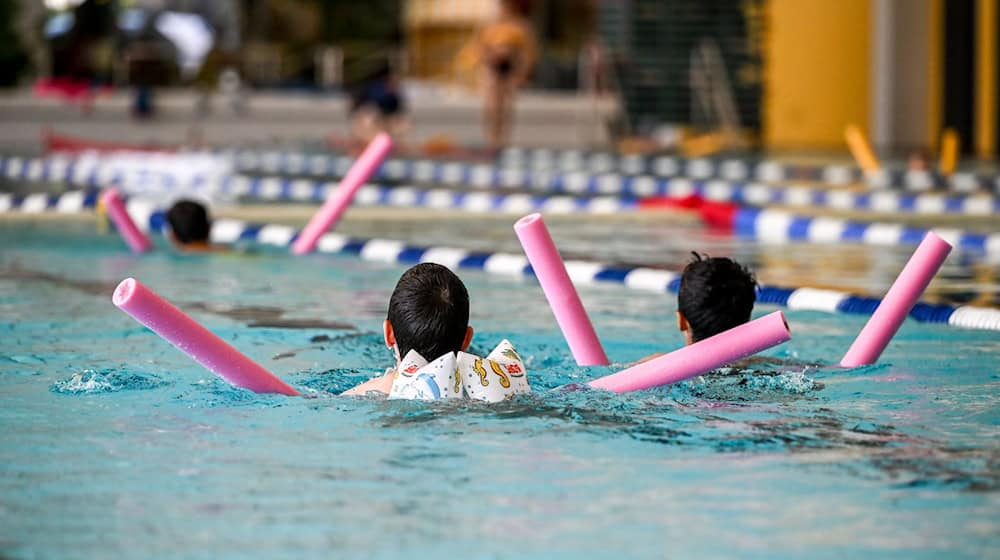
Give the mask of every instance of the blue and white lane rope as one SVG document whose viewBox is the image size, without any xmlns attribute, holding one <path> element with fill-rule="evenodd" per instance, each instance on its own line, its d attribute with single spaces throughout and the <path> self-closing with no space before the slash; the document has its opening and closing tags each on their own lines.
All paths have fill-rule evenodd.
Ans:
<svg viewBox="0 0 1000 560">
<path fill-rule="evenodd" d="M 560 192 L 568 194 L 632 198 L 655 196 L 681 197 L 696 194 L 710 200 L 762 206 L 779 205 L 828 209 L 840 211 L 864 211 L 901 214 L 991 216 L 1000 213 L 1000 197 L 989 195 L 950 196 L 934 193 L 908 194 L 889 191 L 858 191 L 797 186 L 772 186 L 759 183 L 740 183 L 717 180 L 695 181 L 684 178 L 665 179 L 648 176 L 534 173 L 518 170 L 502 170 L 489 166 L 472 166 L 458 163 L 416 162 L 411 165 L 402 160 L 390 160 L 383 165 L 377 176 L 397 180 L 407 179 L 420 182 L 433 182 L 451 185 L 469 184 L 483 189 L 498 186 Z M 158 172 L 145 175 L 128 173 L 89 159 L 87 165 L 77 165 L 67 158 L 31 159 L 8 157 L 0 161 L 0 176 L 23 181 L 55 181 L 96 188 L 112 183 L 133 184 L 137 181 L 153 184 L 165 190 L 226 187 L 234 183 L 238 195 L 246 184 L 259 185 L 262 196 L 288 188 L 297 193 L 332 184 L 326 181 L 277 177 L 248 177 L 230 174 L 183 176 Z M 345 172 L 352 160 L 342 157 L 337 169 Z M 251 197 L 255 187 L 250 186 L 247 195 Z M 318 156 L 325 161 L 332 156 L 325 156 Z"/>
<path fill-rule="evenodd" d="M 685 160 L 668 156 L 658 156 L 651 165 L 638 172 L 632 166 L 620 171 L 600 165 L 587 169 L 509 167 L 500 165 L 436 160 L 389 158 L 380 172 L 385 179 L 454 184 L 469 184 L 480 187 L 529 187 L 539 189 L 581 189 L 602 190 L 609 193 L 616 189 L 615 184 L 637 175 L 656 179 L 685 178 L 702 181 L 716 179 L 734 182 L 758 181 L 772 183 L 792 180 L 801 181 L 818 181 L 835 187 L 856 183 L 859 176 L 848 166 L 828 166 L 821 176 L 803 175 L 796 167 L 761 161 L 753 167 L 740 160 L 726 160 L 717 165 L 710 159 Z M 337 155 L 271 151 L 226 152 L 240 171 L 341 176 L 351 164 L 351 158 Z M 982 188 L 992 192 L 1000 192 L 1000 177 L 978 177 L 973 174 L 954 174 L 951 180 L 957 192 L 972 193 Z M 936 178 L 929 172 L 905 172 L 901 176 L 911 190 L 928 190 L 935 185 Z M 871 186 L 882 188 L 894 183 L 888 170 L 869 174 L 865 177 Z M 607 161 L 614 159 L 608 154 L 597 154 Z"/>
<path fill-rule="evenodd" d="M 409 264 L 421 262 L 435 262 L 451 268 L 479 269 L 491 273 L 515 276 L 532 275 L 531 268 L 523 254 L 472 252 L 461 248 L 443 247 L 420 247 L 389 239 L 361 239 L 330 232 L 322 237 L 317 246 L 317 252 L 356 255 L 365 260 L 392 263 Z M 617 283 L 632 289 L 674 293 L 679 289 L 680 275 L 674 272 L 644 267 L 611 266 L 591 261 L 569 260 L 565 263 L 572 280 L 578 285 Z M 770 286 L 759 286 L 757 296 L 757 302 L 786 307 L 790 309 L 865 314 L 872 314 L 881 300 L 840 291 Z M 966 328 L 1000 330 L 1000 309 L 925 303 L 915 305 L 909 316 L 918 321 L 945 324 Z M 213 243 L 251 242 L 282 247 L 289 247 L 299 232 L 292 226 L 268 224 L 254 224 L 236 220 L 220 219 L 214 221 L 211 234 Z M 76 213 L 92 208 L 96 203 L 97 193 L 80 191 L 56 196 L 35 194 L 19 199 L 20 210 L 29 214 L 53 210 L 63 213 Z M 162 231 L 166 216 L 153 202 L 134 198 L 127 202 L 127 209 L 139 226 L 148 231 Z M 11 211 L 13 198 L 0 196 L 0 209 Z"/>
<path fill-rule="evenodd" d="M 573 150 L 562 152 L 557 158 L 551 150 L 539 149 L 528 159 L 515 157 L 516 151 L 508 151 L 501 157 L 499 165 L 452 162 L 422 158 L 410 159 L 389 159 L 389 178 L 409 179 L 413 174 L 428 181 L 463 176 L 466 182 L 475 182 L 477 174 L 485 174 L 490 170 L 540 172 L 563 174 L 578 172 L 594 175 L 608 174 L 649 175 L 663 178 L 680 177 L 702 180 L 713 179 L 772 182 L 793 181 L 808 181 L 840 186 L 863 182 L 875 188 L 888 188 L 896 184 L 915 191 L 931 190 L 937 185 L 946 185 L 954 191 L 967 193 L 982 190 L 1000 193 L 1000 175 L 981 175 L 965 172 L 957 172 L 946 178 L 931 171 L 901 170 L 886 170 L 865 174 L 855 166 L 838 164 L 814 166 L 732 158 L 721 159 L 666 156 L 617 155 L 606 153 L 586 153 Z M 351 160 L 347 156 L 283 151 L 222 150 L 243 170 L 321 175 L 338 175 L 343 173 Z"/>
<path fill-rule="evenodd" d="M 971 172 L 957 172 L 945 177 L 933 171 L 890 169 L 867 175 L 855 165 L 841 164 L 814 165 L 792 164 L 769 160 L 757 160 L 745 158 L 688 158 L 664 155 L 621 155 L 604 152 L 585 152 L 577 150 L 525 149 L 507 148 L 498 159 L 503 166 L 518 166 L 536 170 L 553 169 L 563 171 L 585 170 L 596 173 L 617 172 L 635 175 L 650 174 L 666 177 L 684 176 L 696 179 L 718 178 L 733 181 L 757 180 L 771 182 L 794 180 L 822 182 L 831 185 L 846 185 L 865 181 L 878 189 L 897 185 L 913 190 L 929 190 L 940 184 L 958 192 L 970 192 L 980 189 L 1000 193 L 1000 175 L 979 174 Z"/>
<path fill-rule="evenodd" d="M 513 193 L 471 192 L 453 191 L 445 189 L 423 189 L 406 186 L 388 186 L 366 185 L 357 192 L 352 204 L 363 207 L 377 206 L 460 211 L 474 213 L 524 214 L 534 212 L 543 212 L 551 214 L 616 214 L 639 211 L 639 202 L 633 199 L 614 197 L 581 197 L 561 195 L 548 196 Z M 190 192 L 197 195 L 232 195 L 245 196 L 271 202 L 291 201 L 322 203 L 337 184 L 281 180 L 271 181 L 266 179 L 241 181 L 235 180 L 220 185 L 218 190 L 203 188 Z M 99 189 L 93 188 L 81 191 L 72 191 L 61 194 L 36 193 L 23 196 L 0 192 L 0 212 L 36 213 L 49 211 L 70 212 L 93 207 Z"/>
<path fill-rule="evenodd" d="M 742 207 L 736 211 L 733 220 L 733 232 L 737 235 L 768 243 L 780 244 L 794 242 L 829 243 L 835 244 L 852 243 L 882 246 L 917 246 L 929 230 L 892 223 L 868 223 L 823 216 L 802 216 L 779 210 Z M 954 229 L 934 228 L 934 231 L 958 250 L 994 258 L 1000 257 L 1000 233 L 976 233 Z"/>
<path fill-rule="evenodd" d="M 413 208 L 420 207 L 470 212 L 521 215 L 533 212 L 552 214 L 614 214 L 639 210 L 639 203 L 635 200 L 610 197 L 586 199 L 563 196 L 547 197 L 518 194 L 488 193 L 467 193 L 443 190 L 424 190 L 407 187 L 385 187 L 367 186 L 360 189 L 353 203 L 361 207 L 381 206 Z M 736 211 L 733 221 L 733 233 L 767 243 L 805 242 L 831 244 L 857 243 L 881 246 L 916 246 L 928 230 L 889 223 L 867 223 L 828 217 L 806 217 L 781 211 L 743 207 Z M 54 194 L 38 193 L 22 196 L 0 193 L 0 212 L 37 213 L 47 212 L 72 213 L 92 208 L 96 204 L 98 189 Z M 1000 261 L 1000 233 L 981 234 L 954 229 L 934 228 L 936 232 L 964 254 Z M 267 189 L 266 200 L 309 200 L 320 203 L 326 195 L 312 195 L 308 198 L 295 198 L 287 185 L 281 189 Z M 148 205 L 142 198 L 133 196 L 128 198 L 129 204 Z"/>
<path fill-rule="evenodd" d="M 770 182 L 797 181 L 819 182 L 834 186 L 854 184 L 863 180 L 876 189 L 900 184 L 910 190 L 923 191 L 946 184 L 952 191 L 970 193 L 979 190 L 1000 194 L 1000 174 L 989 175 L 958 171 L 945 179 L 933 171 L 887 170 L 865 174 L 855 166 L 839 164 L 816 166 L 734 158 L 687 158 L 668 156 L 619 155 L 599 152 L 587 153 L 576 150 L 558 151 L 539 149 L 526 152 L 522 149 L 510 148 L 501 156 L 499 165 L 452 162 L 422 158 L 389 160 L 389 178 L 408 179 L 411 173 L 429 182 L 440 175 L 439 181 L 458 180 L 473 182 L 482 174 L 492 174 L 490 170 L 508 170 L 513 166 L 534 173 L 544 172 L 562 174 L 581 172 L 593 175 L 609 174 L 648 175 L 659 177 L 685 177 L 698 180 L 719 179 L 737 182 L 754 181 Z M 351 164 L 351 158 L 343 155 L 292 151 L 224 149 L 214 153 L 234 162 L 243 170 L 310 175 L 342 176 Z M 199 152 L 207 157 L 213 152 Z"/>
<path fill-rule="evenodd" d="M 360 239 L 330 232 L 320 239 L 316 250 L 321 253 L 340 253 L 356 255 L 365 260 L 389 263 L 412 264 L 423 262 L 434 262 L 453 269 L 475 269 L 497 274 L 521 276 L 534 274 L 523 254 L 474 252 L 455 247 L 421 247 L 390 239 Z M 680 274 L 671 271 L 642 267 L 611 266 L 591 261 L 567 260 L 565 264 L 571 278 L 577 286 L 605 283 L 620 284 L 632 289 L 676 293 L 680 284 Z M 757 294 L 758 303 L 775 305 L 795 310 L 808 310 L 871 315 L 882 299 L 829 290 L 759 286 Z M 938 323 L 967 328 L 1000 330 L 1000 309 L 918 302 L 910 312 L 910 317 L 921 322 Z M 231 220 L 219 220 L 212 227 L 212 241 L 218 243 L 246 241 L 282 247 L 290 246 L 298 232 L 295 227 L 280 225 L 260 225 Z M 146 222 L 153 231 L 162 228 L 163 213 L 152 212 Z"/>
</svg>

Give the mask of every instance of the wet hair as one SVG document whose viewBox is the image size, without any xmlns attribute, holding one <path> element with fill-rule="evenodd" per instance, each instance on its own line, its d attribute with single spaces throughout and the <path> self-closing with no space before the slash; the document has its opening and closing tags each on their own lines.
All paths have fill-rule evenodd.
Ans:
<svg viewBox="0 0 1000 560">
<path fill-rule="evenodd" d="M 694 253 L 694 258 L 683 271 L 678 296 L 678 309 L 688 321 L 695 342 L 708 338 L 749 321 L 756 297 L 756 282 L 752 274 L 743 266 L 728 258 L 722 257 L 710 258 Z"/>
<path fill-rule="evenodd" d="M 469 318 L 469 298 L 466 288 L 460 279 L 446 267 L 431 263 L 421 263 L 407 270 L 400 278 L 389 301 L 387 319 L 391 323 L 401 358 L 412 349 L 428 360 L 433 360 L 447 353 L 460 351 L 466 335 Z"/>
<path fill-rule="evenodd" d="M 189 200 L 179 200 L 169 209 L 166 215 L 166 220 L 178 242 L 182 244 L 187 244 L 195 242 L 208 242 L 211 226 L 206 208 L 200 203 Z"/>
</svg>

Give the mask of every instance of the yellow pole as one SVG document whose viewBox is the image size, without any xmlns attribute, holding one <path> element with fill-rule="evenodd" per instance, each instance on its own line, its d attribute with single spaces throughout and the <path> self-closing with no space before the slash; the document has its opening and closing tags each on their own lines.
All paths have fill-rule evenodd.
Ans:
<svg viewBox="0 0 1000 560">
<path fill-rule="evenodd" d="M 996 150 L 997 130 L 997 58 L 997 0 L 978 0 L 976 7 L 976 115 L 976 152 L 979 157 L 985 158 L 993 156 Z"/>
<path fill-rule="evenodd" d="M 863 171 L 867 173 L 880 170 L 880 164 L 871 147 L 865 135 L 857 125 L 851 124 L 844 129 L 845 140 L 852 155 Z"/>
<path fill-rule="evenodd" d="M 942 0 L 930 0 L 930 21 L 928 42 L 930 50 L 930 58 L 928 62 L 928 81 L 929 101 L 928 114 L 929 118 L 927 144 L 933 150 L 938 139 L 938 134 L 942 127 L 943 99 L 943 37 L 944 21 Z"/>
<path fill-rule="evenodd" d="M 941 143 L 941 149 L 939 163 L 939 170 L 942 175 L 951 175 L 954 171 L 957 164 L 960 147 L 960 139 L 958 134 L 954 129 L 949 127 L 942 132 Z"/>
<path fill-rule="evenodd" d="M 106 209 L 102 201 L 98 200 L 95 207 L 97 219 L 97 232 L 100 234 L 106 234 L 108 231 L 108 223 Z"/>
</svg>

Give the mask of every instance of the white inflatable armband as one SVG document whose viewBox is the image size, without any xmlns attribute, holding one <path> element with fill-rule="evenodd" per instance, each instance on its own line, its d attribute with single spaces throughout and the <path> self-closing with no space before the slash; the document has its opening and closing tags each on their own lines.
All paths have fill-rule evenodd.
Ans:
<svg viewBox="0 0 1000 560">
<path fill-rule="evenodd" d="M 457 365 L 466 394 L 469 398 L 489 402 L 499 402 L 518 394 L 529 393 L 530 389 L 524 364 L 519 355 L 508 340 L 504 339 L 485 359 L 462 351 L 458 353 Z"/>
<path fill-rule="evenodd" d="M 428 400 L 462 397 L 462 388 L 457 376 L 455 355 L 450 352 L 429 363 L 415 351 L 411 349 L 399 364 L 389 394 L 388 399 L 405 399 Z"/>
</svg>

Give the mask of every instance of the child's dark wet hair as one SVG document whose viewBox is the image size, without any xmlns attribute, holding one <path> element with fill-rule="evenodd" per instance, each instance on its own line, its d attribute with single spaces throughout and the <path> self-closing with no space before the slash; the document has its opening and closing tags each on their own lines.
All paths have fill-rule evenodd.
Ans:
<svg viewBox="0 0 1000 560">
<path fill-rule="evenodd" d="M 749 321 L 756 297 L 756 282 L 752 274 L 744 267 L 731 259 L 723 257 L 710 258 L 694 253 L 694 260 L 683 270 L 678 297 L 678 309 L 687 320 L 691 329 L 693 341 L 703 340 Z"/>
<path fill-rule="evenodd" d="M 462 281 L 446 267 L 431 263 L 421 263 L 407 270 L 400 278 L 390 299 L 387 318 L 391 324 L 397 343 L 400 357 L 405 357 L 409 350 L 414 349 L 427 360 L 433 360 L 447 353 L 461 351 L 469 323 L 469 295 Z"/>
<path fill-rule="evenodd" d="M 190 200 L 178 200 L 167 212 L 166 219 L 177 241 L 182 244 L 197 242 L 208 242 L 211 226 L 206 208 L 200 203 Z"/>
</svg>

